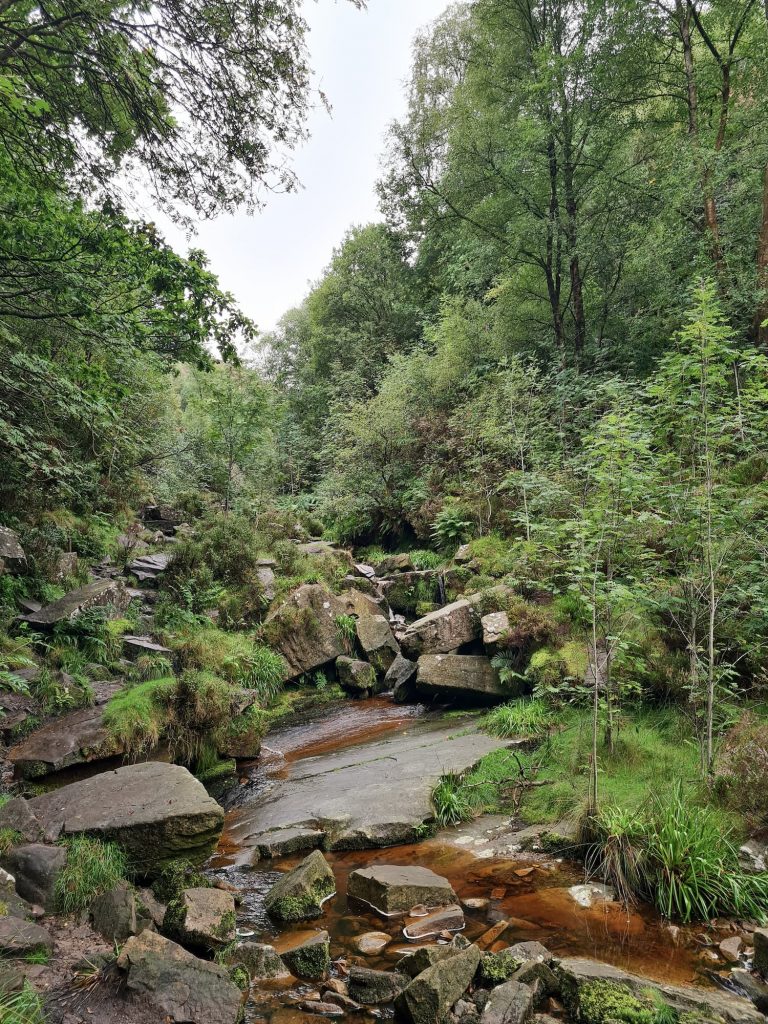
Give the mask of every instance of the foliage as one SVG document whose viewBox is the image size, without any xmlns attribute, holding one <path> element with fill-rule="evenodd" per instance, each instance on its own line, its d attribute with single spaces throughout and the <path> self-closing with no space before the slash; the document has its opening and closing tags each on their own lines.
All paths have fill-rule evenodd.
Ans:
<svg viewBox="0 0 768 1024">
<path fill-rule="evenodd" d="M 768 795 L 765 784 L 768 774 L 768 725 L 765 720 L 752 713 L 748 712 L 724 735 L 717 769 L 716 784 L 728 805 L 736 809 L 758 828 L 768 820 Z"/>
<path fill-rule="evenodd" d="M 592 981 L 580 987 L 578 995 L 579 1017 L 585 1024 L 608 1024 L 608 1022 L 623 1022 L 623 1024 L 666 1024 L 668 1019 L 665 1015 L 666 1006 L 658 1004 L 651 995 L 635 994 L 627 986 L 607 981 Z"/>
<path fill-rule="evenodd" d="M 107 892 L 128 876 L 128 864 L 124 853 L 116 844 L 82 836 L 73 836 L 63 841 L 67 851 L 67 862 L 56 878 L 54 894 L 58 912 L 65 914 L 79 914 L 87 911 L 95 898 Z"/>
<path fill-rule="evenodd" d="M 46 1018 L 41 998 L 26 980 L 22 990 L 16 993 L 7 993 L 0 990 L 0 1019 L 6 1024 L 45 1024 Z"/>
<path fill-rule="evenodd" d="M 514 737 L 538 737 L 548 732 L 556 724 L 550 708 L 542 699 L 531 699 L 529 700 L 520 700 L 497 706 L 484 718 L 484 727 L 492 734 L 503 738 Z"/>
<path fill-rule="evenodd" d="M 468 820 L 482 813 L 499 811 L 504 802 L 503 788 L 519 778 L 520 761 L 516 756 L 503 749 L 487 754 L 476 766 L 464 773 L 451 772 L 442 776 L 432 794 L 432 803 L 437 821 L 443 827 Z"/>
</svg>

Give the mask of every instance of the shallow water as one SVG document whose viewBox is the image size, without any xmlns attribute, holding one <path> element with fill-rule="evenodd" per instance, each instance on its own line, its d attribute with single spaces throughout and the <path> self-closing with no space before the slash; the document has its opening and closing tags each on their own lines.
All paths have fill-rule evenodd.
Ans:
<svg viewBox="0 0 768 1024">
<path fill-rule="evenodd" d="M 423 865 L 448 878 L 460 899 L 479 896 L 491 899 L 483 911 L 466 910 L 465 936 L 483 944 L 483 934 L 503 920 L 509 924 L 488 948 L 494 950 L 524 939 L 537 939 L 558 955 L 592 957 L 663 982 L 701 983 L 699 951 L 692 931 L 680 933 L 676 942 L 671 931 L 649 907 L 628 911 L 616 903 L 601 903 L 587 909 L 577 905 L 567 889 L 585 880 L 579 867 L 539 855 L 521 855 L 519 859 L 479 856 L 477 841 L 458 828 L 416 845 L 326 854 L 337 879 L 337 894 L 324 905 L 322 917 L 312 922 L 276 927 L 264 912 L 264 897 L 281 872 L 297 864 L 305 854 L 250 865 L 244 861 L 236 836 L 239 811 L 236 807 L 228 813 L 222 841 L 210 863 L 211 873 L 241 888 L 244 897 L 237 916 L 241 935 L 285 949 L 321 928 L 330 932 L 332 957 L 341 963 L 356 962 L 380 969 L 390 969 L 403 954 L 419 945 L 404 938 L 402 930 L 408 919 L 379 917 L 370 907 L 346 900 L 347 879 L 353 870 L 379 863 Z M 267 737 L 261 761 L 248 767 L 241 780 L 241 793 L 251 794 L 280 776 L 287 763 L 374 740 L 426 714 L 424 707 L 396 707 L 385 697 L 333 706 L 288 724 Z M 270 1018 L 273 1024 L 293 1024 L 304 1016 L 295 1003 L 318 992 L 314 985 L 271 983 L 255 994 L 250 1019 Z M 357 952 L 354 939 L 368 931 L 384 931 L 393 939 L 381 955 L 364 957 Z"/>
</svg>

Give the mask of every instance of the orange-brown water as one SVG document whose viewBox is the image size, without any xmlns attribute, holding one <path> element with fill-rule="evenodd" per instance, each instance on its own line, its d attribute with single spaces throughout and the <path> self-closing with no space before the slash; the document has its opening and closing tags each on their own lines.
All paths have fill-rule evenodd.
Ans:
<svg viewBox="0 0 768 1024">
<path fill-rule="evenodd" d="M 490 929 L 504 920 L 509 923 L 488 947 L 492 950 L 526 939 L 538 939 L 559 956 L 588 956 L 660 981 L 699 984 L 700 949 L 691 930 L 676 934 L 649 908 L 626 909 L 617 903 L 599 903 L 589 908 L 580 907 L 567 890 L 585 879 L 578 866 L 530 854 L 515 859 L 487 857 L 455 843 L 456 835 L 449 831 L 419 844 L 381 849 L 326 854 L 337 880 L 337 895 L 325 904 L 321 919 L 299 925 L 275 927 L 263 911 L 263 898 L 280 873 L 299 862 L 301 855 L 276 861 L 246 864 L 232 830 L 241 812 L 229 812 L 225 828 L 212 868 L 245 891 L 237 925 L 254 940 L 270 942 L 280 951 L 322 928 L 330 932 L 332 957 L 379 968 L 390 969 L 405 952 L 415 947 L 403 937 L 404 918 L 381 918 L 371 908 L 346 900 L 347 880 L 352 870 L 380 863 L 426 866 L 449 879 L 459 898 L 482 897 L 491 900 L 484 910 L 466 910 L 466 937 L 479 942 Z M 404 726 L 424 709 L 398 708 L 384 698 L 335 706 L 325 714 L 282 729 L 267 737 L 260 771 L 275 778 L 287 763 L 367 742 Z M 290 986 L 268 985 L 259 998 L 253 1019 L 268 1016 L 274 1024 L 294 1024 L 299 1015 L 295 1001 L 313 995 L 314 985 Z M 356 949 L 355 939 L 367 931 L 384 931 L 392 937 L 390 945 L 376 957 L 362 957 Z"/>
</svg>

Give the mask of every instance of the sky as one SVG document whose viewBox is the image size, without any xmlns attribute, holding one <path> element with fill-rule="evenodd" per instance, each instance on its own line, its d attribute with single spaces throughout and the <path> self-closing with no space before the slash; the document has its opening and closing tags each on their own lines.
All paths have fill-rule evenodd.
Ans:
<svg viewBox="0 0 768 1024">
<path fill-rule="evenodd" d="M 307 124 L 312 136 L 294 155 L 294 165 L 303 187 L 298 193 L 268 196 L 266 208 L 250 216 L 244 212 L 200 224 L 191 244 L 206 251 L 222 286 L 233 293 L 239 304 L 263 332 L 271 329 L 286 310 L 300 303 L 313 281 L 317 280 L 348 227 L 379 219 L 375 189 L 388 124 L 405 112 L 405 85 L 409 76 L 412 39 L 418 30 L 440 15 L 449 5 L 448 0 L 370 0 L 364 12 L 341 0 L 305 0 L 305 15 L 310 25 L 309 48 L 318 86 L 327 94 L 333 108 L 330 117 L 323 109 L 313 111 Z M 184 233 L 157 216 L 168 241 L 184 253 L 191 243 Z"/>
</svg>

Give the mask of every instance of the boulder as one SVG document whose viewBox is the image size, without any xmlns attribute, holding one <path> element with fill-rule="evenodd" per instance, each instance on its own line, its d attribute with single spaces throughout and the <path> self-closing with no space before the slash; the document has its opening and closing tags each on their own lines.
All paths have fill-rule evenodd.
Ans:
<svg viewBox="0 0 768 1024">
<path fill-rule="evenodd" d="M 349 992 L 352 999 L 364 1005 L 379 1005 L 392 1002 L 400 995 L 409 982 L 409 978 L 399 972 L 381 971 L 351 965 L 349 975 Z"/>
<path fill-rule="evenodd" d="M 182 858 L 199 864 L 206 859 L 218 841 L 224 820 L 224 811 L 207 793 L 203 785 L 181 766 L 157 762 L 148 762 L 126 766 L 74 783 L 29 800 L 29 807 L 52 840 L 60 835 L 89 834 L 101 839 L 116 841 L 125 850 L 138 874 L 150 877 L 159 874 L 168 863 Z"/>
<path fill-rule="evenodd" d="M 261 859 L 271 859 L 285 856 L 321 846 L 324 838 L 324 832 L 306 827 L 297 826 L 289 828 L 277 829 L 252 838 L 249 842 L 255 849 L 255 854 L 252 859 L 254 863 Z"/>
<path fill-rule="evenodd" d="M 389 605 L 393 611 L 405 614 L 413 614 L 419 605 L 439 603 L 440 597 L 440 573 L 435 570 L 424 570 L 397 574 L 389 579 L 381 582 L 382 591 Z"/>
<path fill-rule="evenodd" d="M 75 552 L 60 551 L 56 553 L 52 568 L 52 573 L 54 581 L 59 582 L 76 575 L 78 570 L 79 562 L 78 554 Z"/>
<path fill-rule="evenodd" d="M 536 1007 L 536 992 L 531 986 L 514 980 L 510 980 L 492 990 L 483 1010 L 481 1018 L 481 1024 L 525 1024 L 531 1017 Z"/>
<path fill-rule="evenodd" d="M 456 904 L 456 896 L 448 880 L 426 868 L 418 866 L 403 866 L 384 864 L 353 871 L 349 876 L 347 892 L 349 896 L 363 901 L 385 916 L 392 916 L 406 912 L 419 903 L 431 908 Z"/>
<path fill-rule="evenodd" d="M 457 550 L 453 557 L 453 562 L 458 565 L 465 565 L 472 561 L 473 557 L 470 544 L 462 544 Z"/>
<path fill-rule="evenodd" d="M 94 929 L 110 943 L 121 943 L 150 925 L 151 919 L 148 914 L 139 914 L 135 890 L 126 882 L 120 882 L 113 889 L 96 897 L 91 906 L 91 917 Z"/>
<path fill-rule="evenodd" d="M 50 630 L 58 624 L 75 619 L 84 612 L 97 607 L 105 608 L 118 615 L 126 610 L 130 602 L 130 598 L 122 581 L 110 579 L 99 579 L 74 590 L 38 611 L 22 618 L 36 629 Z"/>
<path fill-rule="evenodd" d="M 376 578 L 376 571 L 373 566 L 365 563 L 353 563 L 352 571 L 354 575 L 365 579 L 372 580 Z"/>
<path fill-rule="evenodd" d="M 133 574 L 139 582 L 156 585 L 159 578 L 166 570 L 170 561 L 170 555 L 166 553 L 157 553 L 140 556 L 126 566 L 127 571 Z"/>
<path fill-rule="evenodd" d="M 342 656 L 336 659 L 336 669 L 340 685 L 346 690 L 355 694 L 367 694 L 375 689 L 377 681 L 375 669 L 371 665 L 364 661 L 346 656 Z"/>
<path fill-rule="evenodd" d="M 418 661 L 416 686 L 419 692 L 429 696 L 469 703 L 495 703 L 512 698 L 520 693 L 520 684 L 504 684 L 486 656 L 437 654 L 421 656 Z"/>
<path fill-rule="evenodd" d="M 37 714 L 39 710 L 39 706 L 32 696 L 27 694 L 10 692 L 11 693 L 0 693 L 0 743 L 11 744 L 26 733 L 38 722 Z M 35 668 L 16 670 L 13 674 L 27 682 L 34 682 L 40 675 L 39 669 Z"/>
<path fill-rule="evenodd" d="M 126 994 L 129 1000 L 144 1008 L 152 1009 L 165 1024 L 235 1024 L 239 1020 L 243 995 L 239 988 L 231 981 L 225 968 L 197 958 L 177 944 L 152 931 L 144 931 L 138 936 L 131 937 L 123 947 L 117 960 L 117 965 L 125 974 Z"/>
<path fill-rule="evenodd" d="M 358 643 L 366 659 L 380 675 L 385 675 L 400 652 L 399 647 L 391 631 L 388 620 L 381 614 L 375 615 L 365 615 L 357 619 L 356 630 Z"/>
<path fill-rule="evenodd" d="M 453 957 L 461 948 L 456 943 L 456 936 L 451 943 L 442 945 L 423 946 L 408 954 L 396 963 L 396 969 L 414 978 L 435 964 Z"/>
<path fill-rule="evenodd" d="M 752 936 L 754 949 L 753 964 L 755 970 L 768 980 L 768 928 L 756 928 Z"/>
<path fill-rule="evenodd" d="M 18 536 L 14 531 L 6 527 L 0 527 L 0 573 L 19 573 L 26 570 L 26 556 Z"/>
<path fill-rule="evenodd" d="M 461 599 L 432 612 L 410 624 L 405 631 L 401 639 L 403 651 L 407 656 L 417 658 L 421 655 L 447 653 L 480 637 L 480 621 L 471 603 L 465 599 Z"/>
<path fill-rule="evenodd" d="M 284 950 L 281 954 L 283 961 L 294 976 L 301 979 L 316 981 L 323 979 L 330 970 L 330 945 L 329 934 L 325 931 L 321 931 L 310 938 L 302 941 L 288 950 Z"/>
<path fill-rule="evenodd" d="M 261 592 L 261 598 L 265 605 L 269 604 L 275 599 L 276 593 L 276 576 L 274 571 L 276 564 L 273 560 L 266 560 L 261 560 L 257 563 L 256 574 L 257 579 Z"/>
<path fill-rule="evenodd" d="M 707 990 L 690 986 L 676 986 L 654 982 L 603 963 L 583 958 L 566 958 L 560 962 L 557 972 L 564 998 L 569 1006 L 578 1006 L 579 993 L 582 987 L 593 982 L 605 982 L 622 987 L 637 995 L 647 994 L 649 990 L 657 991 L 668 1005 L 681 1014 L 699 1014 L 705 1017 L 718 1016 L 728 1024 L 765 1024 L 764 1018 L 749 1000 L 723 991 Z"/>
<path fill-rule="evenodd" d="M 392 696 L 395 703 L 400 704 L 408 703 L 416 699 L 415 683 L 417 671 L 417 664 L 398 654 L 393 661 L 384 678 L 384 684 L 385 690 L 392 690 Z"/>
<path fill-rule="evenodd" d="M 449 959 L 436 963 L 414 978 L 397 999 L 395 1005 L 398 1013 L 413 1024 L 441 1024 L 450 1009 L 464 993 L 472 982 L 480 960 L 480 951 L 477 946 L 472 945 Z"/>
<path fill-rule="evenodd" d="M 290 973 L 282 959 L 272 945 L 250 942 L 244 942 L 237 945 L 232 954 L 232 961 L 244 965 L 253 981 L 259 981 L 290 977 Z"/>
<path fill-rule="evenodd" d="M 347 589 L 338 595 L 338 600 L 343 603 L 346 614 L 352 614 L 362 619 L 371 616 L 378 616 L 385 615 L 388 611 L 388 604 L 372 584 L 367 581 L 357 579 L 353 582 L 357 585 L 351 589 Z M 371 590 L 363 590 L 360 585 L 365 583 Z"/>
<path fill-rule="evenodd" d="M 750 999 L 761 1013 L 768 1015 L 768 983 L 742 967 L 735 968 L 730 971 L 730 981 L 739 993 Z"/>
<path fill-rule="evenodd" d="M 55 885 L 60 872 L 65 868 L 67 861 L 67 850 L 63 847 L 33 843 L 14 847 L 3 859 L 3 864 L 16 880 L 16 890 L 21 897 L 29 902 L 43 907 L 50 912 L 55 909 Z"/>
<path fill-rule="evenodd" d="M 319 584 L 308 584 L 299 588 L 282 604 L 267 617 L 265 624 L 265 633 L 269 642 L 282 656 L 286 663 L 286 680 L 293 679 L 322 666 L 345 654 L 344 640 L 338 627 L 337 620 L 340 615 L 346 614 L 345 604 Z"/>
<path fill-rule="evenodd" d="M 379 577 L 398 573 L 409 572 L 416 570 L 410 555 L 406 553 L 401 553 L 385 557 L 377 566 L 376 570 Z"/>
<path fill-rule="evenodd" d="M 39 925 L 16 917 L 7 915 L 0 917 L 0 956 L 17 957 L 25 957 L 45 949 L 50 952 L 53 948 L 53 941 L 48 931 Z"/>
<path fill-rule="evenodd" d="M 449 905 L 408 923 L 403 933 L 408 940 L 421 940 L 445 932 L 460 931 L 466 926 L 463 912 L 459 905 Z"/>
<path fill-rule="evenodd" d="M 71 766 L 109 758 L 124 753 L 124 748 L 109 732 L 103 722 L 103 707 L 96 706 L 77 710 L 55 719 L 32 733 L 8 751 L 8 760 L 13 764 L 17 777 L 32 779 L 60 771 Z"/>
<path fill-rule="evenodd" d="M 485 647 L 490 654 L 495 654 L 502 639 L 508 634 L 510 625 L 507 612 L 503 611 L 489 613 L 481 618 L 482 639 Z"/>
<path fill-rule="evenodd" d="M 323 903 L 336 892 L 336 886 L 333 871 L 323 855 L 318 849 L 311 853 L 297 866 L 282 876 L 269 892 L 265 900 L 265 908 L 273 919 L 281 921 L 296 921 L 314 918 L 321 916 Z"/>
<path fill-rule="evenodd" d="M 43 831 L 40 823 L 33 813 L 27 800 L 22 797 L 14 797 L 7 801 L 0 809 L 0 829 L 6 829 L 13 832 L 18 832 L 26 842 L 35 842 L 43 838 Z"/>
<path fill-rule="evenodd" d="M 210 951 L 226 945 L 235 939 L 235 900 L 231 893 L 216 888 L 202 887 L 184 889 L 178 900 L 169 905 L 165 917 L 164 928 L 183 944 Z"/>
</svg>

